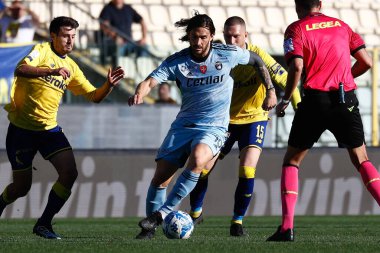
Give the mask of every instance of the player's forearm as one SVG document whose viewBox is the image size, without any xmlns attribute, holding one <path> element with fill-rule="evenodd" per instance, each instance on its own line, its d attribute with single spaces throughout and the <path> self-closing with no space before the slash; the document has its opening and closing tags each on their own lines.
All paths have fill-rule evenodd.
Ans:
<svg viewBox="0 0 380 253">
<path fill-rule="evenodd" d="M 151 91 L 151 90 L 155 85 L 152 84 L 152 82 L 151 78 L 148 78 L 140 83 L 137 87 L 135 93 L 135 95 L 139 95 L 142 99 L 143 98 L 148 95 Z"/>
<path fill-rule="evenodd" d="M 94 95 L 91 100 L 95 103 L 99 103 L 105 99 L 111 92 L 113 90 L 113 86 L 112 86 L 106 81 L 101 87 L 97 88 L 94 94 Z"/>
<path fill-rule="evenodd" d="M 269 72 L 261 58 L 255 53 L 251 52 L 250 51 L 250 55 L 249 64 L 255 67 L 265 85 L 267 89 L 268 90 L 274 88 Z"/>
<path fill-rule="evenodd" d="M 15 70 L 15 74 L 16 76 L 27 77 L 32 77 L 32 78 L 36 77 L 40 77 L 52 75 L 54 70 L 53 69 L 36 67 L 27 65 L 28 64 L 22 64 Z"/>
<path fill-rule="evenodd" d="M 353 56 L 356 60 L 356 61 L 352 67 L 351 70 L 351 72 L 354 78 L 355 78 L 362 75 L 363 74 L 371 68 L 373 63 L 371 57 L 370 57 L 365 49 L 366 48 L 362 48 L 353 55 Z"/>
<path fill-rule="evenodd" d="M 354 78 L 358 77 L 365 73 L 366 72 L 372 67 L 372 63 L 370 64 L 358 61 L 356 61 L 352 67 L 351 70 L 351 72 Z"/>
</svg>

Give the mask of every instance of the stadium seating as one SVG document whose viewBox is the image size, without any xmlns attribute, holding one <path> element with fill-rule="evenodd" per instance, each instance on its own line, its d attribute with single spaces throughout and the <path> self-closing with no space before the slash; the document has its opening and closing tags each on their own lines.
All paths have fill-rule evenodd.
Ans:
<svg viewBox="0 0 380 253">
<path fill-rule="evenodd" d="M 294 0 L 128 0 L 127 3 L 132 4 L 135 9 L 143 16 L 148 26 L 148 31 L 152 38 L 162 37 L 162 32 L 167 32 L 171 40 L 166 40 L 167 47 L 178 48 L 178 43 L 173 41 L 176 30 L 173 23 L 181 19 L 192 15 L 193 10 L 197 10 L 201 13 L 208 13 L 214 20 L 218 33 L 220 33 L 224 21 L 226 17 L 234 15 L 242 16 L 247 22 L 247 28 L 250 33 L 263 33 L 261 41 L 266 43 L 262 47 L 276 54 L 280 54 L 283 52 L 277 50 L 281 47 L 282 41 L 274 41 L 270 40 L 278 33 L 283 33 L 288 24 L 298 19 L 294 9 Z M 380 35 L 379 23 L 380 23 L 380 0 L 338 0 L 336 1 L 323 1 L 323 12 L 328 15 L 341 18 L 350 25 L 358 32 L 371 38 L 374 35 Z M 73 6 L 68 7 L 67 3 L 59 0 L 55 1 L 52 8 L 49 7 L 49 1 L 39 0 L 28 0 L 30 7 L 37 12 L 43 22 L 48 23 L 51 17 L 62 15 L 70 15 L 78 19 L 82 29 L 98 30 L 99 26 L 98 22 L 85 13 Z M 109 0 L 71 0 L 75 3 L 95 17 L 98 17 L 101 9 Z M 153 42 L 155 46 L 158 42 Z"/>
<path fill-rule="evenodd" d="M 183 34 L 183 30 L 174 27 L 174 23 L 182 18 L 187 18 L 193 15 L 194 10 L 208 14 L 213 18 L 216 28 L 216 38 L 221 40 L 223 23 L 227 17 L 235 15 L 243 17 L 246 21 L 248 31 L 253 42 L 258 44 L 263 48 L 273 54 L 282 54 L 282 48 L 283 34 L 286 27 L 297 19 L 294 7 L 294 0 L 125 0 L 130 4 L 143 16 L 148 28 L 147 42 L 152 50 L 161 56 L 186 47 L 187 43 L 182 43 L 179 39 Z M 328 15 L 342 19 L 365 38 L 368 47 L 380 46 L 380 0 L 337 0 L 335 1 L 323 1 L 323 12 Z M 102 8 L 110 0 L 70 0 L 78 6 L 74 6 L 62 0 L 55 0 L 51 8 L 50 1 L 42 0 L 26 0 L 30 7 L 39 14 L 41 21 L 47 25 L 52 17 L 60 15 L 70 15 L 79 20 L 81 30 L 87 30 L 78 38 L 81 48 L 94 44 L 94 32 L 99 30 L 99 22 L 94 18 L 98 17 Z M 139 25 L 132 25 L 133 35 L 135 39 L 141 38 L 141 31 Z"/>
</svg>

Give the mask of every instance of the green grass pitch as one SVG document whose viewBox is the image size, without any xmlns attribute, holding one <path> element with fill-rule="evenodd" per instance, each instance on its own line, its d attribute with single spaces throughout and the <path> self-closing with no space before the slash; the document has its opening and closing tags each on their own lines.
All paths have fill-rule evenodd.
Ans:
<svg viewBox="0 0 380 253">
<path fill-rule="evenodd" d="M 266 252 L 270 253 L 281 252 L 361 252 L 380 252 L 380 216 L 362 216 L 296 217 L 296 242 L 292 243 L 265 242 L 265 239 L 275 231 L 280 219 L 279 217 L 251 217 L 245 218 L 244 225 L 249 235 L 243 238 L 234 238 L 229 236 L 229 217 L 205 217 L 204 223 L 196 227 L 190 239 L 186 240 L 170 240 L 165 238 L 160 228 L 154 240 L 147 241 L 135 240 L 134 236 L 139 232 L 137 225 L 139 218 L 109 219 L 56 219 L 54 226 L 56 232 L 60 233 L 63 239 L 54 241 L 42 239 L 32 234 L 31 231 L 35 220 L 5 219 L 0 220 L 0 252 L 22 253 L 43 252 L 157 252 L 163 253 L 170 252 L 186 253 L 205 252 L 227 252 L 232 253 L 245 252 Z"/>
</svg>

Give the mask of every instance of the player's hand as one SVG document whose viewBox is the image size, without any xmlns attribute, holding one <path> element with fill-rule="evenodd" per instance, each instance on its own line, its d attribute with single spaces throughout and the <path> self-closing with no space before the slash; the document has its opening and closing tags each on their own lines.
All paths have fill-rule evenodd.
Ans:
<svg viewBox="0 0 380 253">
<path fill-rule="evenodd" d="M 129 106 L 138 105 L 138 104 L 142 104 L 143 102 L 142 96 L 138 94 L 134 94 L 134 95 L 129 97 L 128 102 Z"/>
<path fill-rule="evenodd" d="M 285 115 L 285 109 L 288 107 L 289 103 L 290 102 L 284 102 L 282 99 L 281 102 L 277 105 L 276 110 L 276 115 L 279 117 L 284 117 Z"/>
<path fill-rule="evenodd" d="M 71 73 L 70 72 L 67 68 L 63 67 L 62 68 L 58 68 L 53 70 L 52 75 L 55 76 L 62 76 L 64 80 L 65 80 L 70 77 Z"/>
<path fill-rule="evenodd" d="M 275 107 L 277 103 L 277 99 L 276 95 L 275 90 L 274 88 L 268 90 L 265 98 L 263 102 L 262 108 L 266 111 L 269 111 Z"/>
<path fill-rule="evenodd" d="M 125 74 L 124 69 L 121 67 L 119 66 L 113 70 L 111 68 L 108 70 L 107 81 L 110 86 L 113 87 L 117 85 L 121 79 L 123 79 Z"/>
</svg>

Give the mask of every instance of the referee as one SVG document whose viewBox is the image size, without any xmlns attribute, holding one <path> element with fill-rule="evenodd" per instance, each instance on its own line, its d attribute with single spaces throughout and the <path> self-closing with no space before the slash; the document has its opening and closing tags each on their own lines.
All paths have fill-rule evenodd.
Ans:
<svg viewBox="0 0 380 253">
<path fill-rule="evenodd" d="M 380 175 L 367 156 L 365 144 L 363 127 L 358 107 L 358 102 L 355 92 L 356 86 L 354 79 L 369 70 L 372 64 L 371 59 L 367 53 L 364 42 L 360 36 L 351 30 L 349 26 L 341 20 L 323 15 L 320 11 L 322 3 L 317 0 L 295 0 L 296 10 L 299 20 L 291 24 L 285 32 L 284 43 L 285 58 L 289 67 L 286 89 L 282 100 L 276 108 L 277 115 L 283 116 L 293 92 L 301 79 L 305 95 L 298 107 L 293 122 L 289 137 L 287 150 L 283 160 L 281 182 L 282 218 L 282 224 L 274 234 L 266 240 L 271 241 L 294 241 L 293 223 L 295 207 L 298 193 L 298 172 L 300 164 L 308 151 L 319 138 L 324 131 L 328 130 L 334 134 L 340 148 L 346 148 L 353 164 L 361 175 L 363 182 L 378 204 L 380 203 Z M 350 55 L 356 59 L 355 63 L 351 66 Z"/>
</svg>

